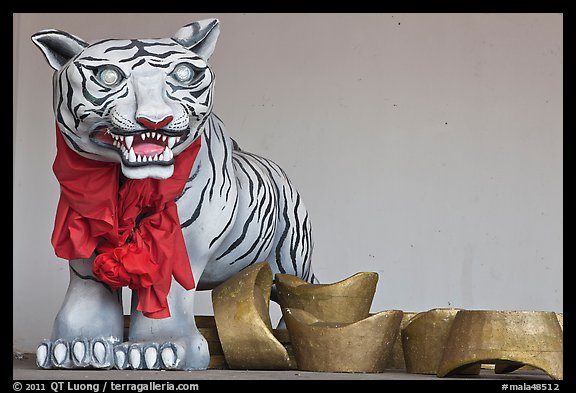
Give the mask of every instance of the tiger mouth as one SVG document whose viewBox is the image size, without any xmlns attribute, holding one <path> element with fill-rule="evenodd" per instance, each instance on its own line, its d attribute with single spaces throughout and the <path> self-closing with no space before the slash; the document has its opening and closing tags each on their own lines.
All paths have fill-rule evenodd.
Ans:
<svg viewBox="0 0 576 393">
<path fill-rule="evenodd" d="M 131 133 L 120 133 L 117 128 L 99 127 L 90 134 L 90 140 L 100 146 L 117 151 L 125 165 L 130 166 L 159 165 L 172 165 L 174 156 L 172 149 L 181 143 L 185 137 L 185 133 L 176 134 L 172 131 L 167 131 L 163 129 L 151 130 L 149 129 Z"/>
</svg>

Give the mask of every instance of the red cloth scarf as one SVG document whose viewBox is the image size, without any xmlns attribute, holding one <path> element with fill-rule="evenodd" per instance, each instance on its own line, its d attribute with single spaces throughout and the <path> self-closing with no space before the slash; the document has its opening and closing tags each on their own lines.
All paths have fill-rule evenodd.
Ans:
<svg viewBox="0 0 576 393">
<path fill-rule="evenodd" d="M 67 146 L 57 125 L 57 153 L 53 166 L 53 170 L 60 184 L 61 193 L 56 215 L 52 243 L 57 256 L 69 260 L 91 257 L 96 249 L 96 255 L 92 267 L 93 275 L 115 290 L 125 286 L 137 291 L 139 301 L 137 309 L 149 318 L 165 318 L 170 316 L 167 299 L 173 277 L 187 290 L 194 288 L 195 284 L 180 225 L 175 198 L 181 194 L 201 145 L 200 138 L 174 158 L 174 173 L 169 179 L 161 180 L 148 178 L 140 180 L 124 179 L 120 185 L 121 175 L 120 164 L 93 160 L 81 156 Z"/>
</svg>

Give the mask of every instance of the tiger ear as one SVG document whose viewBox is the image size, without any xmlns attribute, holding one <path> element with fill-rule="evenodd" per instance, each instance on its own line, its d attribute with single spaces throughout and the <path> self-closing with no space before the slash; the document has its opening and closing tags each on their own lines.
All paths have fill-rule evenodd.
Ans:
<svg viewBox="0 0 576 393">
<path fill-rule="evenodd" d="M 180 28 L 172 38 L 177 42 L 183 46 L 197 54 L 205 60 L 208 60 L 214 51 L 217 39 L 220 33 L 219 20 L 217 19 L 207 19 L 195 22 Z"/>
<path fill-rule="evenodd" d="M 68 33 L 58 30 L 51 29 L 47 30 L 43 30 L 32 35 L 31 38 L 34 43 L 38 46 L 45 56 L 50 66 L 56 70 L 58 70 L 72 58 L 82 51 L 88 44 L 83 40 Z"/>
</svg>

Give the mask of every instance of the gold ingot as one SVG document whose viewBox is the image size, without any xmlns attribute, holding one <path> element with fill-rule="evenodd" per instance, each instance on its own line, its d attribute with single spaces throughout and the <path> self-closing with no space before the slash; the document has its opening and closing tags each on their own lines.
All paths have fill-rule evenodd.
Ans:
<svg viewBox="0 0 576 393">
<path fill-rule="evenodd" d="M 554 379 L 563 379 L 563 335 L 556 314 L 552 312 L 528 311 L 461 310 L 455 317 L 444 354 L 438 368 L 438 377 L 449 376 L 470 365 L 483 363 L 496 365 L 499 372 L 510 372 L 524 365 L 528 365 L 541 370 Z"/>
<path fill-rule="evenodd" d="M 455 317 L 460 311 L 460 309 L 450 308 L 436 308 L 428 311 L 419 313 L 412 317 L 401 332 L 401 336 L 405 362 L 406 371 L 410 373 L 427 374 L 436 374 L 444 351 L 446 346 L 450 330 Z M 480 365 L 471 369 L 463 370 L 463 373 L 470 374 L 478 374 L 480 370 Z"/>
<path fill-rule="evenodd" d="M 300 370 L 323 372 L 372 373 L 383 372 L 389 359 L 394 342 L 398 334 L 402 316 L 402 310 L 391 310 L 380 312 L 359 321 L 351 323 L 327 321 L 321 320 L 312 314 L 300 309 L 282 308 L 283 313 L 289 332 L 297 364 Z"/>
<path fill-rule="evenodd" d="M 321 320 L 327 322 L 352 323 L 368 317 L 370 309 L 375 292 L 378 279 L 378 274 L 374 272 L 360 272 L 344 280 L 330 284 L 311 284 L 295 276 L 287 274 L 275 274 L 275 280 L 279 302 L 282 308 L 300 309 L 309 312 Z"/>
<path fill-rule="evenodd" d="M 229 368 L 226 362 L 224 355 L 221 354 L 213 355 L 211 353 L 209 363 L 207 368 L 210 369 L 221 369 L 219 370 L 227 369 Z"/>
<path fill-rule="evenodd" d="M 284 370 L 296 367 L 291 361 L 286 349 L 274 336 L 269 313 L 269 305 L 272 282 L 272 271 L 267 262 L 260 262 L 246 268 L 212 290 L 212 299 L 215 319 L 220 341 L 226 361 L 230 369 L 253 369 Z"/>
<path fill-rule="evenodd" d="M 518 363 L 510 362 L 512 363 L 503 363 L 482 365 L 483 368 L 488 368 L 493 370 L 497 374 L 509 373 L 518 369 L 521 371 L 519 372 L 525 371 L 534 370 L 535 368 L 529 365 L 525 365 Z M 563 329 L 563 313 L 556 313 L 557 318 L 560 325 L 561 329 Z"/>
<path fill-rule="evenodd" d="M 391 369 L 405 370 L 406 368 L 403 349 L 402 344 L 401 334 L 398 334 L 394 344 L 390 358 L 386 368 Z M 404 312 L 400 326 L 400 331 L 402 331 L 404 327 L 406 327 L 412 317 L 414 317 L 418 312 Z"/>
</svg>

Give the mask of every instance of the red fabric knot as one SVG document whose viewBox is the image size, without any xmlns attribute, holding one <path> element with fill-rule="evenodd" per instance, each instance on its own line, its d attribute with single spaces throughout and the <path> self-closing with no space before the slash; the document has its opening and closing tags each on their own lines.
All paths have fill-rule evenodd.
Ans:
<svg viewBox="0 0 576 393">
<path fill-rule="evenodd" d="M 137 241 L 131 242 L 115 248 L 111 243 L 106 243 L 98 247 L 100 253 L 95 258 L 93 262 L 93 272 L 95 277 L 104 282 L 114 290 L 127 286 L 132 289 L 137 290 L 141 288 L 150 288 L 153 284 L 158 273 L 159 267 L 157 264 L 150 260 L 150 255 L 139 235 Z"/>
<path fill-rule="evenodd" d="M 52 237 L 52 242 L 56 255 L 65 259 L 89 258 L 96 252 L 92 267 L 94 276 L 114 290 L 127 286 L 137 292 L 138 300 L 137 309 L 149 318 L 164 318 L 170 316 L 167 298 L 173 278 L 187 290 L 194 288 L 195 284 L 179 220 L 175 198 L 181 194 L 201 146 L 201 137 L 174 158 L 174 173 L 170 178 L 162 180 L 149 178 L 139 180 L 125 179 L 120 187 L 120 164 L 93 160 L 81 156 L 68 147 L 57 125 L 57 153 L 53 166 L 53 170 L 60 184 L 61 190 Z"/>
</svg>

